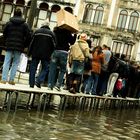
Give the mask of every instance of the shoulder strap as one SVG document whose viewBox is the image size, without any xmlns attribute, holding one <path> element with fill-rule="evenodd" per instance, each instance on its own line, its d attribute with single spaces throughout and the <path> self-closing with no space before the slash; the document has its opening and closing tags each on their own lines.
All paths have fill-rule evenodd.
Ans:
<svg viewBox="0 0 140 140">
<path fill-rule="evenodd" d="M 86 58 L 85 52 L 84 51 L 81 46 L 81 42 L 80 44 L 78 41 L 79 47 L 85 58 Z"/>
</svg>

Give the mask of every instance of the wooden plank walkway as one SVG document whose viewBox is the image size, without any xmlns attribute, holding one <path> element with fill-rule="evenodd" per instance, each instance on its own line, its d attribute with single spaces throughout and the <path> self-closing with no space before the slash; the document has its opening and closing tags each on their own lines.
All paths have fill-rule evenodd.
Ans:
<svg viewBox="0 0 140 140">
<path fill-rule="evenodd" d="M 49 105 L 51 101 L 52 96 L 54 95 L 58 95 L 60 98 L 60 106 L 59 104 L 60 109 L 65 109 L 66 106 L 70 99 L 72 100 L 71 102 L 73 106 L 78 107 L 78 108 L 83 110 L 86 109 L 90 110 L 100 108 L 128 108 L 132 107 L 132 108 L 140 106 L 140 101 L 139 99 L 129 98 L 120 98 L 101 96 L 89 95 L 81 93 L 73 94 L 65 90 L 63 90 L 60 92 L 56 90 L 48 90 L 48 88 L 46 87 L 41 87 L 41 89 L 37 88 L 30 88 L 29 85 L 21 84 L 12 85 L 6 84 L 0 84 L 0 91 L 5 91 L 5 97 L 4 104 L 6 104 L 8 112 L 11 108 L 11 102 L 13 98 L 13 95 L 16 95 L 15 102 L 15 109 L 16 111 L 17 107 L 19 95 L 21 92 L 27 94 L 29 94 L 29 98 L 27 104 L 27 106 L 33 105 L 34 101 L 35 95 L 39 95 L 38 108 L 37 110 L 40 111 L 41 106 L 43 103 L 43 110 L 45 110 L 47 104 Z"/>
</svg>

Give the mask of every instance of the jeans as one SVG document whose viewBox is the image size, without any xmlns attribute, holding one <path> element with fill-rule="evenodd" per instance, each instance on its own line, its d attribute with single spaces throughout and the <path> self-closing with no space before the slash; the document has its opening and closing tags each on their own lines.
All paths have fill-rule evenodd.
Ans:
<svg viewBox="0 0 140 140">
<path fill-rule="evenodd" d="M 56 71 L 59 66 L 59 72 L 57 80 L 57 87 L 61 87 L 61 86 L 63 82 L 64 74 L 66 73 L 66 69 L 67 59 L 68 53 L 60 50 L 55 50 L 52 55 L 51 58 L 50 66 L 49 70 L 48 81 L 48 87 L 53 88 L 55 86 L 56 72 Z"/>
<path fill-rule="evenodd" d="M 41 60 L 36 58 L 32 58 L 32 60 L 30 64 L 30 69 L 29 78 L 29 82 L 30 86 L 34 86 L 35 82 L 35 78 L 37 67 L 40 61 L 41 61 L 41 65 L 42 67 L 40 72 L 36 80 L 37 83 L 42 84 L 40 83 L 44 82 L 47 72 L 48 74 L 49 67 L 48 69 L 49 64 L 47 60 Z"/>
<path fill-rule="evenodd" d="M 14 80 L 16 73 L 20 60 L 21 52 L 17 51 L 6 51 L 4 62 L 3 66 L 2 75 L 2 79 L 3 81 L 7 81 L 8 79 L 8 77 L 9 69 L 10 68 L 10 73 L 9 81 L 14 81 Z M 10 66 L 10 65 L 11 63 L 11 69 Z M 11 62 L 12 60 L 12 64 Z"/>
<path fill-rule="evenodd" d="M 81 92 L 85 93 L 85 89 L 87 85 L 88 81 L 89 75 L 84 74 L 83 77 L 82 85 L 81 90 Z"/>
<path fill-rule="evenodd" d="M 96 90 L 98 82 L 99 75 L 95 73 L 91 73 L 91 76 L 89 76 L 87 84 L 85 91 L 86 93 L 90 93 L 90 91 L 92 95 L 96 95 Z"/>
</svg>

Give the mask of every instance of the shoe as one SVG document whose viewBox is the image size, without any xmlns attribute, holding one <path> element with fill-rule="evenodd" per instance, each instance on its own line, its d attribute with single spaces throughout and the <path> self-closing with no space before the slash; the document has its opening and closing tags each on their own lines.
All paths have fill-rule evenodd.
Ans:
<svg viewBox="0 0 140 140">
<path fill-rule="evenodd" d="M 85 91 L 84 87 L 81 87 L 81 92 L 84 93 Z"/>
<path fill-rule="evenodd" d="M 47 90 L 53 90 L 53 88 L 49 87 L 48 86 Z"/>
<path fill-rule="evenodd" d="M 95 92 L 91 92 L 91 95 L 96 95 L 97 97 L 97 93 Z"/>
<path fill-rule="evenodd" d="M 34 84 L 39 88 L 41 88 L 41 84 L 37 82 Z"/>
<path fill-rule="evenodd" d="M 55 88 L 57 91 L 61 91 L 60 87 L 56 86 Z"/>
<path fill-rule="evenodd" d="M 103 96 L 109 97 L 113 96 L 109 94 L 104 94 Z"/>
<path fill-rule="evenodd" d="M 63 90 L 68 90 L 69 89 L 66 85 L 65 87 L 64 85 Z"/>
<path fill-rule="evenodd" d="M 6 84 L 6 81 L 1 80 L 0 83 L 2 84 Z"/>
<path fill-rule="evenodd" d="M 30 85 L 30 88 L 34 88 L 34 85 Z"/>
<path fill-rule="evenodd" d="M 69 92 L 75 94 L 76 92 L 74 88 L 72 88 L 74 87 L 70 88 Z"/>
<path fill-rule="evenodd" d="M 7 82 L 11 85 L 15 85 L 15 83 L 16 82 L 12 81 Z"/>
</svg>

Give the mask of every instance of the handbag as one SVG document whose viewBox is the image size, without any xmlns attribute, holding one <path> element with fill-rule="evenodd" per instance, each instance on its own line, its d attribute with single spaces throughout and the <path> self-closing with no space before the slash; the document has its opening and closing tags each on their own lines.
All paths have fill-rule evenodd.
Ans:
<svg viewBox="0 0 140 140">
<path fill-rule="evenodd" d="M 28 62 L 28 58 L 26 54 L 25 53 L 21 53 L 20 60 L 18 67 L 17 71 L 18 69 L 18 71 L 23 73 L 26 72 Z"/>
<path fill-rule="evenodd" d="M 86 55 L 82 48 L 80 43 L 78 43 L 81 51 L 83 54 L 85 58 L 84 63 L 84 70 L 91 70 L 92 68 L 92 62 L 90 58 L 86 56 Z"/>
</svg>

